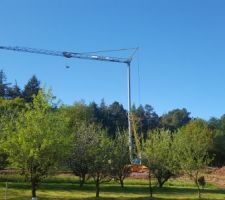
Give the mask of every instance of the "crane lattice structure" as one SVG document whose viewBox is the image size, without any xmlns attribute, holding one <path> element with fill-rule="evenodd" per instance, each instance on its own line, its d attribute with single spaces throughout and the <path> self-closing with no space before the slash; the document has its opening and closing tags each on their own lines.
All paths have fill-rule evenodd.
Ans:
<svg viewBox="0 0 225 200">
<path fill-rule="evenodd" d="M 79 53 L 67 51 L 56 51 L 41 49 L 13 46 L 0 46 L 0 49 L 5 50 L 28 53 L 40 54 L 54 56 L 58 56 L 66 58 L 75 58 L 91 60 L 103 61 L 119 63 L 122 63 L 127 65 L 128 73 L 128 131 L 129 151 L 130 158 L 131 164 L 133 161 L 133 143 L 132 139 L 131 112 L 131 63 L 134 55 L 138 48 L 124 49 L 113 50 L 103 51 L 89 52 L 83 53 Z M 102 52 L 117 51 L 121 51 L 123 50 L 132 50 L 133 52 L 131 56 L 127 58 L 114 57 L 110 56 L 99 55 L 98 53 Z"/>
</svg>

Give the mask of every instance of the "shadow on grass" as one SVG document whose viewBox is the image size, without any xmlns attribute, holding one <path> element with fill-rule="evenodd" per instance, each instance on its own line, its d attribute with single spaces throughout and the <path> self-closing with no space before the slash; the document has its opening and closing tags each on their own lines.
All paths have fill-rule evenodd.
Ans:
<svg viewBox="0 0 225 200">
<path fill-rule="evenodd" d="M 150 198 L 146 196 L 146 197 L 137 197 L 132 198 L 132 197 L 127 198 L 123 197 L 114 198 L 102 197 L 96 198 L 92 197 L 84 198 L 77 197 L 79 198 L 73 197 L 75 198 L 63 198 L 65 197 L 59 198 L 61 197 L 53 198 L 46 198 L 38 197 L 39 200 L 199 200 L 196 198 L 197 199 L 189 198 L 168 198 L 170 199 L 164 198 Z M 201 198 L 201 200 L 215 200 L 215 198 Z M 19 200 L 27 200 L 31 198 L 25 197 L 20 197 Z M 18 197 L 12 197 L 14 198 L 10 198 L 10 200 L 18 200 Z"/>
<path fill-rule="evenodd" d="M 94 194 L 90 194 L 92 197 L 95 193 L 95 185 L 91 184 L 87 184 L 81 188 L 77 185 L 70 183 L 65 184 L 65 183 L 58 184 L 54 183 L 44 183 L 37 189 L 45 193 L 50 192 L 74 192 L 74 196 L 72 199 L 71 197 L 65 198 L 66 197 L 60 198 L 61 197 L 53 198 L 55 197 L 47 198 L 37 198 L 43 200 L 54 200 L 58 199 L 73 200 L 83 199 L 84 200 L 95 200 L 96 198 L 90 197 L 84 198 L 76 197 L 76 192 L 89 192 Z M 108 198 L 106 197 L 98 198 L 100 200 L 143 200 L 150 199 L 148 196 L 149 192 L 148 185 L 128 185 L 124 188 L 122 188 L 118 185 L 112 185 L 106 184 L 101 186 L 100 196 L 102 192 L 106 193 L 110 193 L 117 194 L 117 192 L 120 197 L 119 193 L 124 195 L 132 194 L 136 195 L 140 194 L 141 196 L 146 195 L 145 197 L 133 197 L 125 198 L 127 197 Z M 183 187 L 166 187 L 162 188 L 153 188 L 153 195 L 168 195 L 169 198 L 166 197 L 162 198 L 152 198 L 152 200 L 162 200 L 171 199 L 171 196 L 175 196 L 174 200 L 182 199 L 183 200 L 189 200 L 194 198 L 185 198 L 185 195 L 193 194 L 197 194 L 197 189 L 193 188 Z M 18 190 L 23 189 L 30 190 L 30 185 L 23 183 L 9 183 L 9 188 Z M 202 194 L 207 193 L 218 195 L 225 195 L 225 190 L 221 189 L 215 189 L 205 188 Z M 21 200 L 26 200 L 29 198 L 24 197 L 20 197 Z M 214 200 L 214 198 L 210 199 L 209 198 L 206 200 Z M 181 196 L 177 199 L 176 196 Z M 9 198 L 12 199 L 19 199 L 17 198 Z M 184 195 L 184 198 L 180 197 Z"/>
</svg>

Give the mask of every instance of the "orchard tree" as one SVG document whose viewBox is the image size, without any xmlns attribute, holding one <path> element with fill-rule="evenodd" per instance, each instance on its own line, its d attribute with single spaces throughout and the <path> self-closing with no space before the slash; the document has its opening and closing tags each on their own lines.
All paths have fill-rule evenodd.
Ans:
<svg viewBox="0 0 225 200">
<path fill-rule="evenodd" d="M 128 139 L 127 132 L 123 131 L 125 132 L 117 132 L 115 139 L 113 140 L 111 162 L 111 168 L 112 168 L 111 172 L 112 176 L 115 180 L 119 182 L 122 188 L 124 187 L 124 179 L 129 176 L 131 172 L 129 164 L 130 164 L 129 156 L 129 152 Z"/>
<path fill-rule="evenodd" d="M 69 160 L 70 167 L 76 176 L 77 174 L 80 178 L 80 187 L 84 184 L 86 176 L 87 175 L 93 178 L 96 188 L 96 197 L 99 197 L 100 189 L 100 183 L 107 182 L 111 180 L 111 165 L 112 145 L 111 140 L 107 136 L 106 131 L 96 124 L 90 124 L 84 123 L 80 127 L 77 132 L 74 133 L 74 141 L 71 150 L 71 155 Z"/>
<path fill-rule="evenodd" d="M 98 137 L 98 130 L 99 130 L 95 124 L 90 124 L 82 123 L 84 124 L 80 124 L 80 126 L 78 130 L 74 134 L 74 136 L 71 150 L 69 158 L 69 166 L 73 172 L 76 176 L 79 176 L 80 180 L 80 187 L 82 187 L 85 182 L 87 176 L 89 171 L 90 162 L 92 158 L 92 152 L 91 154 L 92 149 L 94 149 L 97 143 Z"/>
<path fill-rule="evenodd" d="M 105 182 L 109 182 L 111 179 L 111 163 L 112 149 L 112 145 L 111 141 L 107 136 L 106 131 L 102 129 L 97 129 L 92 132 L 92 133 L 96 135 L 95 140 L 93 141 L 89 141 L 91 142 L 93 146 L 89 148 L 89 150 L 91 157 L 88 170 L 90 175 L 93 179 L 95 183 L 96 189 L 96 197 L 99 197 L 100 189 L 100 184 Z"/>
<path fill-rule="evenodd" d="M 200 176 L 201 170 L 202 170 L 207 167 L 211 160 L 208 154 L 208 150 L 212 144 L 212 133 L 208 126 L 208 124 L 204 121 L 199 119 L 189 122 L 187 125 L 180 129 L 174 139 L 174 149 L 176 150 L 176 154 L 175 154 L 179 163 L 179 167 L 181 171 L 182 172 L 190 176 L 190 178 L 194 181 L 196 185 L 198 190 L 198 195 L 200 199 L 201 197 L 200 180 Z"/>
<path fill-rule="evenodd" d="M 4 169 L 7 165 L 8 163 L 7 158 L 8 160 L 8 155 L 4 149 L 3 147 L 8 135 L 6 130 L 8 122 L 11 121 L 14 125 L 20 111 L 25 108 L 25 105 L 23 99 L 17 98 L 14 99 L 0 99 L 0 169 Z"/>
<path fill-rule="evenodd" d="M 143 152 L 144 161 L 147 166 L 151 172 L 148 173 L 153 173 L 156 178 L 158 182 L 159 187 L 163 187 L 164 183 L 170 178 L 172 177 L 173 173 L 173 168 L 175 167 L 176 163 L 173 158 L 173 154 L 174 154 L 172 147 L 173 140 L 172 140 L 171 136 L 171 132 L 167 130 L 156 130 L 152 132 L 150 132 L 149 137 L 144 145 L 144 154 Z"/>
<path fill-rule="evenodd" d="M 36 200 L 36 191 L 38 186 L 45 177 L 53 170 L 57 163 L 57 161 L 60 157 L 65 145 L 65 141 L 66 125 L 67 120 L 63 117 L 56 111 L 53 112 L 50 104 L 49 106 L 49 95 L 44 94 L 41 90 L 38 94 L 34 99 L 32 104 L 27 104 L 27 108 L 20 113 L 15 123 L 9 123 L 8 128 L 8 133 L 7 140 L 5 144 L 5 149 L 9 156 L 9 161 L 15 166 L 20 168 L 23 175 L 25 176 L 26 180 L 30 182 L 32 191 L 32 198 Z"/>
</svg>

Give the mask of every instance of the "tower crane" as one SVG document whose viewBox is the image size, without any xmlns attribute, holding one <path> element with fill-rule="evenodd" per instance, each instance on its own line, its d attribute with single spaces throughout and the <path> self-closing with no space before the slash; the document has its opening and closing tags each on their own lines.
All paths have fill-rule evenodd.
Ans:
<svg viewBox="0 0 225 200">
<path fill-rule="evenodd" d="M 1 51 L 2 50 L 8 50 L 12 51 L 28 53 L 39 54 L 54 56 L 60 56 L 66 58 L 75 58 L 91 60 L 104 61 L 109 62 L 122 63 L 127 65 L 128 73 L 128 124 L 128 133 L 129 153 L 131 163 L 133 163 L 133 143 L 132 139 L 131 112 L 131 63 L 134 55 L 138 48 L 126 49 L 118 49 L 121 50 L 131 50 L 133 51 L 131 56 L 127 58 L 114 57 L 108 56 L 99 55 L 98 53 L 103 51 L 94 52 L 80 53 L 73 52 L 67 51 L 56 51 L 41 49 L 13 46 L 0 46 Z"/>
</svg>

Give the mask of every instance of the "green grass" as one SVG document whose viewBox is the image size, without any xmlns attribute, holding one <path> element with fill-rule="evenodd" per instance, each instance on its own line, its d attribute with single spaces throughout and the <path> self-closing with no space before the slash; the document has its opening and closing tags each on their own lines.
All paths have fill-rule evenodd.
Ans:
<svg viewBox="0 0 225 200">
<path fill-rule="evenodd" d="M 78 181 L 77 177 L 69 176 L 53 176 L 46 179 L 37 191 L 38 200 L 95 200 L 95 187 L 92 181 L 89 181 L 83 188 L 79 188 Z M 105 200 L 144 200 L 149 199 L 148 186 L 147 180 L 143 180 L 127 179 L 125 182 L 125 187 L 123 190 L 116 182 L 112 182 L 101 185 L 100 199 Z M 197 199 L 197 191 L 195 187 L 192 182 L 187 182 L 180 180 L 172 180 L 165 184 L 164 188 L 160 189 L 155 187 L 153 193 L 154 199 L 161 200 L 192 200 Z M 2 174 L 0 177 L 0 199 L 4 199 L 5 193 L 5 182 L 7 177 L 8 181 L 7 199 L 14 200 L 26 200 L 31 199 L 31 195 L 30 188 L 28 184 L 24 182 L 22 177 L 18 175 L 11 175 L 6 177 Z M 218 188 L 211 184 L 207 184 L 207 185 L 202 195 L 204 199 L 213 200 L 225 200 L 225 190 Z"/>
</svg>

